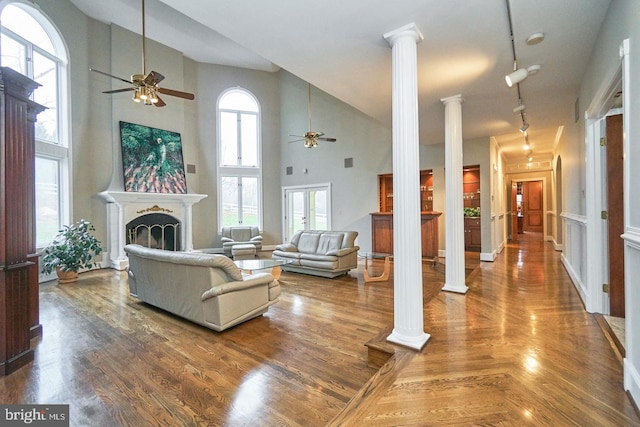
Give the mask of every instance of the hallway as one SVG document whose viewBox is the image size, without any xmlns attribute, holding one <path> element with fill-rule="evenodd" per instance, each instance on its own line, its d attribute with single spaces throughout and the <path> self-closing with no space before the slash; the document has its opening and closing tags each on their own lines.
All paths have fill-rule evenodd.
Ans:
<svg viewBox="0 0 640 427">
<path fill-rule="evenodd" d="M 587 313 L 560 260 L 560 253 L 555 251 L 551 243 L 543 242 L 541 233 L 524 233 L 518 243 L 509 244 L 493 263 L 483 263 L 468 279 L 469 292 L 465 295 L 439 292 L 425 306 L 425 331 L 433 335 L 424 350 L 417 354 L 398 349 L 393 357 L 397 367 L 385 375 L 392 378 L 374 378 L 371 382 L 390 383 L 383 390 L 369 391 L 368 397 L 360 401 L 353 401 L 337 421 L 349 420 L 345 425 L 404 425 L 419 419 L 425 425 L 544 425 L 625 426 L 640 425 L 640 419 L 623 388 L 622 362 L 599 327 L 596 316 Z"/>
</svg>

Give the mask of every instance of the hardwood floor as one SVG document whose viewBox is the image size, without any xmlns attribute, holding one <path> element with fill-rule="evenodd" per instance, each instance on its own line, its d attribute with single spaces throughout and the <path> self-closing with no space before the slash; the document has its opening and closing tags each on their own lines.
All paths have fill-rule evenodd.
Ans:
<svg viewBox="0 0 640 427">
<path fill-rule="evenodd" d="M 82 274 L 79 283 L 68 285 L 47 284 L 41 287 L 41 320 L 44 336 L 32 342 L 36 352 L 35 362 L 0 380 L 0 403 L 70 403 L 71 426 L 124 426 L 275 425 L 306 426 L 339 425 L 640 425 L 640 418 L 622 388 L 622 365 L 592 314 L 587 313 L 551 245 L 535 241 L 505 249 L 494 263 L 483 263 L 468 278 L 469 293 L 462 295 L 442 292 L 444 266 L 424 263 L 425 331 L 433 336 L 421 353 L 400 348 L 379 371 L 368 366 L 366 342 L 391 327 L 393 320 L 393 281 L 363 284 L 361 273 L 332 280 L 290 273 L 282 273 L 282 299 L 263 316 L 219 334 L 141 303 L 129 296 L 124 273 L 108 270 Z"/>
</svg>

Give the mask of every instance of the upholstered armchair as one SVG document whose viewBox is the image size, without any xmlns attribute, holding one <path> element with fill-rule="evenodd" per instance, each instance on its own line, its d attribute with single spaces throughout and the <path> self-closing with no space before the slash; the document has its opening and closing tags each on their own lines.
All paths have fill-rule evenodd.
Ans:
<svg viewBox="0 0 640 427">
<path fill-rule="evenodd" d="M 233 246 L 243 244 L 241 245 L 251 244 L 255 246 L 257 251 L 261 250 L 263 237 L 260 234 L 259 228 L 256 226 L 231 226 L 231 227 L 222 227 L 222 235 L 221 239 L 226 256 L 231 256 Z"/>
</svg>

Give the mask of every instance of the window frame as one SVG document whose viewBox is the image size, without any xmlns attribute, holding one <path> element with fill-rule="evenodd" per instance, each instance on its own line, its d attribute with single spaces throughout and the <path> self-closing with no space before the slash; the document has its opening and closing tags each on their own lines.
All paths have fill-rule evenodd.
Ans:
<svg viewBox="0 0 640 427">
<path fill-rule="evenodd" d="M 68 224 L 71 217 L 72 196 L 71 189 L 71 154 L 70 111 L 70 88 L 69 81 L 68 50 L 61 33 L 50 18 L 43 13 L 40 9 L 30 3 L 18 1 L 0 1 L 0 16 L 4 11 L 5 7 L 9 5 L 19 8 L 30 16 L 42 29 L 47 35 L 52 43 L 55 55 L 25 39 L 4 26 L 0 26 L 0 37 L 8 37 L 25 47 L 26 59 L 25 69 L 28 77 L 34 80 L 34 52 L 55 63 L 56 71 L 56 129 L 55 142 L 35 137 L 35 157 L 50 160 L 57 161 L 58 187 L 58 213 L 59 229 L 64 224 Z M 38 242 L 36 249 L 41 250 L 47 243 Z"/>
<path fill-rule="evenodd" d="M 218 209 L 218 231 L 220 232 L 224 224 L 223 195 L 221 189 L 222 178 L 235 178 L 238 182 L 238 221 L 236 225 L 243 225 L 243 209 L 241 179 L 245 177 L 257 179 L 257 205 L 258 227 L 262 230 L 263 222 L 262 174 L 262 111 L 260 103 L 254 94 L 245 88 L 235 87 L 223 90 L 216 101 L 217 137 L 216 145 L 217 155 L 217 169 L 218 195 L 217 199 Z M 236 114 L 237 136 L 237 146 L 238 160 L 242 154 L 242 136 L 241 115 L 248 114 L 256 116 L 256 166 L 245 166 L 240 164 L 232 165 L 222 165 L 222 113 L 229 113 Z M 252 111 L 237 109 L 221 108 L 220 105 L 226 95 L 239 92 L 247 96 L 256 104 L 257 111 Z"/>
</svg>

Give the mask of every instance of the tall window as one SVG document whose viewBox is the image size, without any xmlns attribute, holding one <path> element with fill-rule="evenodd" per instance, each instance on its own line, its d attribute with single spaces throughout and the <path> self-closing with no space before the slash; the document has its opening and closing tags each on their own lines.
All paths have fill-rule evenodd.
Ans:
<svg viewBox="0 0 640 427">
<path fill-rule="evenodd" d="M 15 3 L 7 4 L 1 11 L 1 65 L 14 69 L 41 84 L 32 95 L 32 100 L 48 108 L 38 115 L 35 128 L 36 146 L 36 246 L 42 247 L 51 241 L 64 222 L 68 222 L 69 215 L 68 166 L 69 151 L 66 106 L 67 57 L 65 48 L 61 37 L 49 19 L 40 12 L 24 3 Z"/>
<path fill-rule="evenodd" d="M 219 208 L 220 226 L 250 225 L 262 227 L 261 188 L 260 124 L 260 114 L 258 102 L 250 92 L 239 88 L 234 88 L 228 90 L 221 95 L 218 101 L 218 171 L 219 195 L 218 200 Z"/>
</svg>

